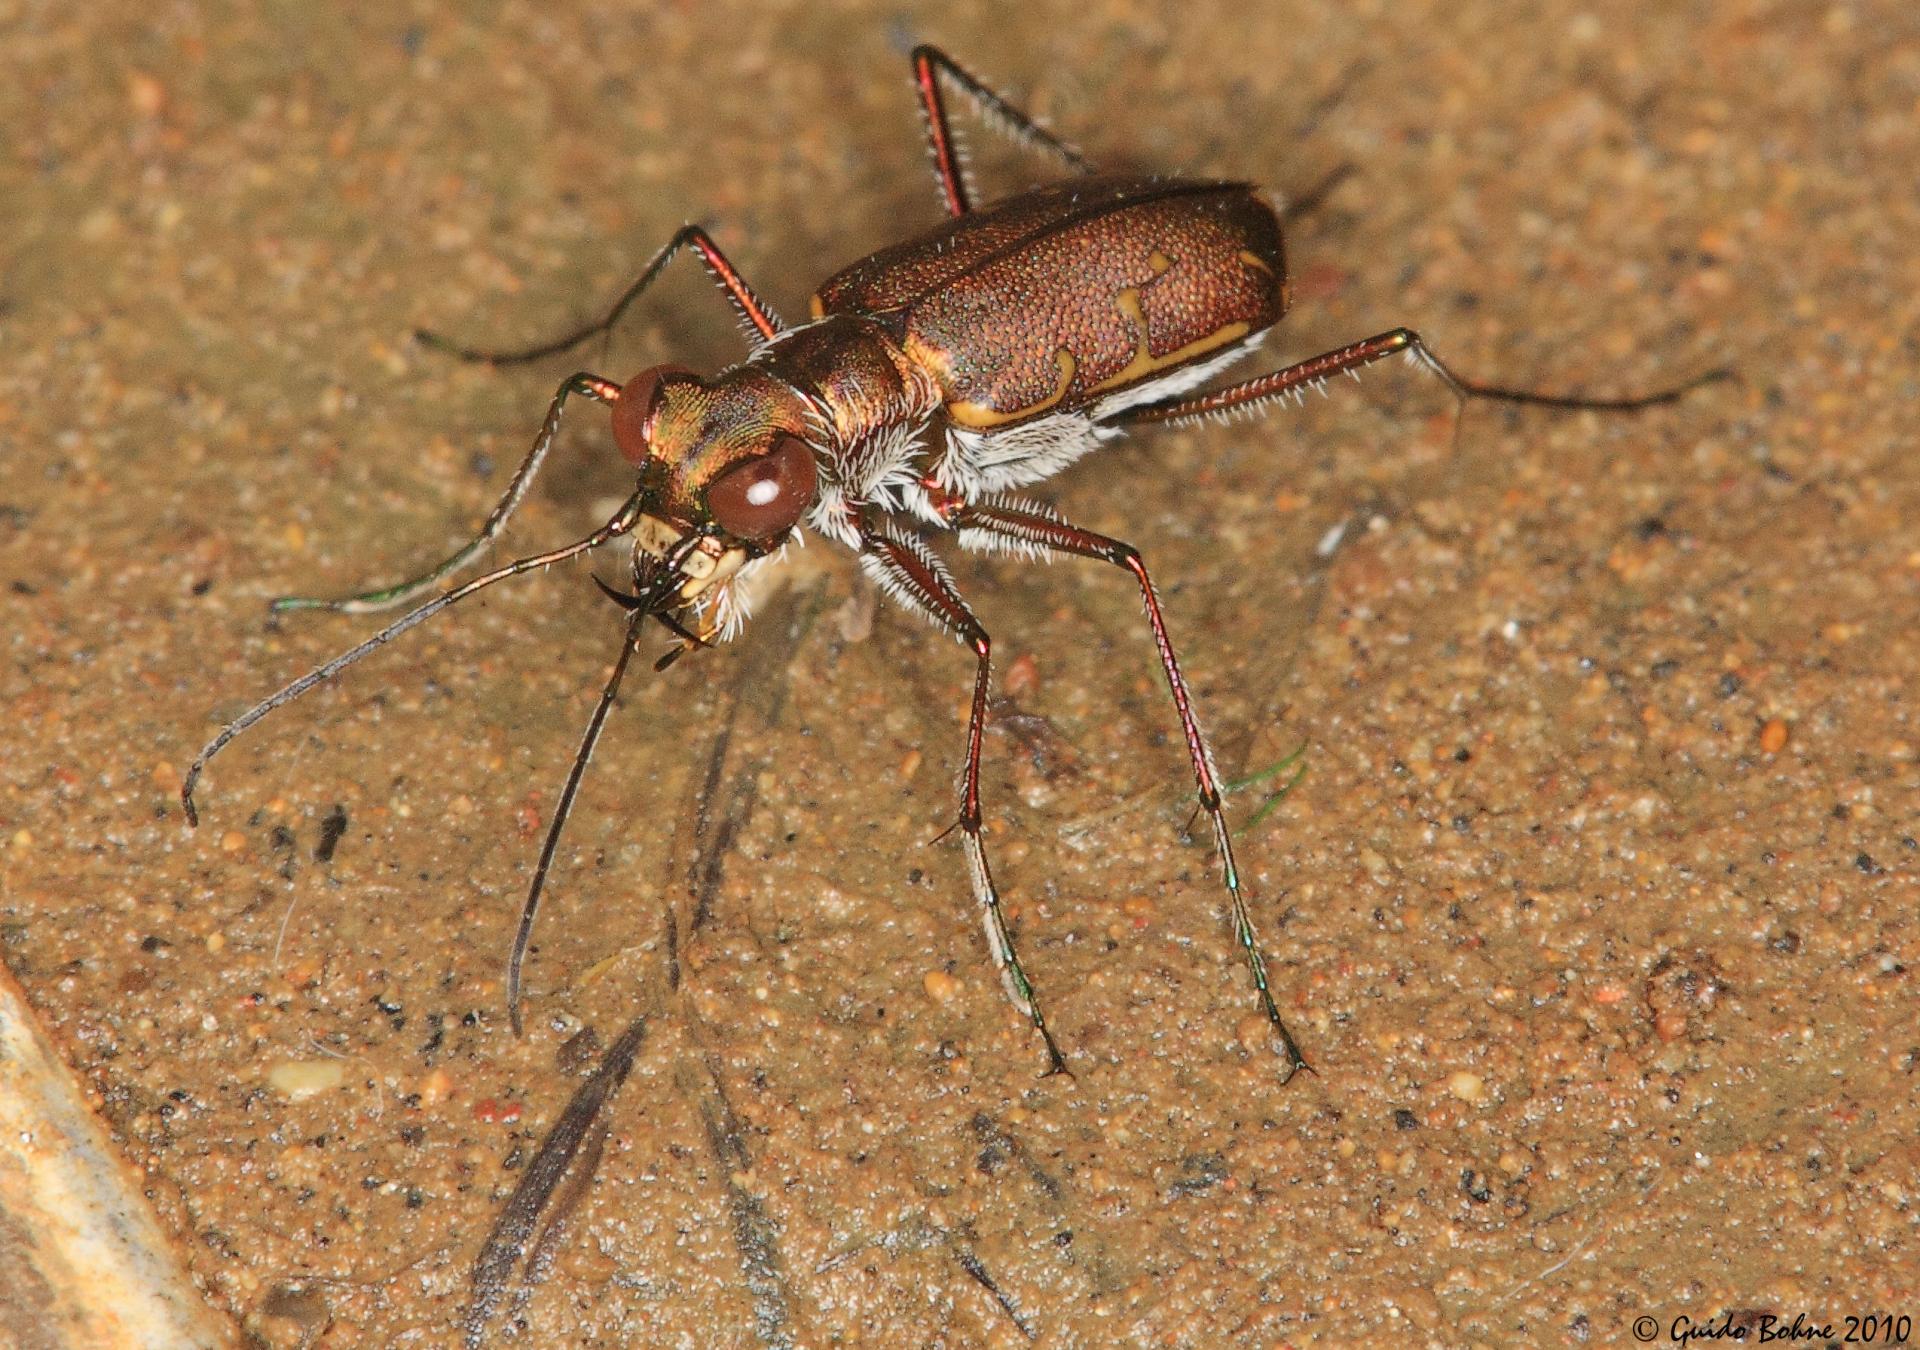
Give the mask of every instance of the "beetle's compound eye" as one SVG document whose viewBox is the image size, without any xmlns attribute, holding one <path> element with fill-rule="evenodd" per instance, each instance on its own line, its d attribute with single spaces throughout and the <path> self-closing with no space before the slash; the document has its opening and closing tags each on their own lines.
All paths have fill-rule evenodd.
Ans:
<svg viewBox="0 0 1920 1350">
<path fill-rule="evenodd" d="M 697 380 L 697 376 L 687 367 L 676 365 L 662 365 L 640 372 L 624 386 L 612 409 L 612 426 L 616 444 L 623 457 L 636 467 L 642 465 L 649 455 L 652 419 L 664 388 L 669 382 Z"/>
<path fill-rule="evenodd" d="M 800 439 L 784 435 L 777 438 L 771 452 L 730 468 L 712 482 L 705 494 L 708 508 L 717 525 L 740 540 L 760 541 L 784 533 L 794 525 L 814 499 L 817 486 L 817 468 L 812 450 Z"/>
</svg>

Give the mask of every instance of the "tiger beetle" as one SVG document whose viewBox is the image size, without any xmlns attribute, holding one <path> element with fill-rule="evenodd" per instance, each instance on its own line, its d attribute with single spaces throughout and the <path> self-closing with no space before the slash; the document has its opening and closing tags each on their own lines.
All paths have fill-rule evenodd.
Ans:
<svg viewBox="0 0 1920 1350">
<path fill-rule="evenodd" d="M 956 824 L 990 950 L 1011 1001 L 1041 1037 L 1050 1075 L 1067 1067 L 1014 945 L 982 837 L 980 770 L 993 642 L 926 539 L 950 534 L 970 552 L 1090 558 L 1125 570 L 1138 586 L 1204 811 L 1210 820 L 1234 932 L 1288 1077 L 1309 1065 L 1278 1009 L 1235 863 L 1217 775 L 1149 571 L 1133 545 L 1074 525 L 1017 490 L 1052 477 L 1134 425 L 1180 423 L 1269 406 L 1399 353 L 1440 378 L 1456 396 L 1563 409 L 1637 410 L 1671 402 L 1724 370 L 1645 396 L 1604 399 L 1544 394 L 1468 381 L 1453 373 L 1411 328 L 1395 328 L 1269 373 L 1209 390 L 1201 386 L 1256 349 L 1290 304 L 1280 210 L 1251 183 L 1104 173 L 934 47 L 910 54 L 946 222 L 852 264 L 813 293 L 809 323 L 790 327 L 759 297 L 698 224 L 681 228 L 598 322 L 528 350 L 487 353 L 422 333 L 420 339 L 461 359 L 505 365 L 557 355 L 611 330 L 674 258 L 691 249 L 752 333 L 748 359 L 708 379 L 681 365 L 652 366 L 622 385 L 583 370 L 561 382 L 529 452 L 477 536 L 419 578 L 345 599 L 280 598 L 272 608 L 375 612 L 410 602 L 481 555 L 524 501 L 575 397 L 609 406 L 614 444 L 639 475 L 633 492 L 606 523 L 575 542 L 509 562 L 426 601 L 363 642 L 290 683 L 223 727 L 192 763 L 181 790 L 188 823 L 197 823 L 192 791 L 206 764 L 241 732 L 415 626 L 495 583 L 631 537 L 631 591 L 599 585 L 629 616 L 619 654 L 575 756 L 540 852 L 507 963 L 507 1010 L 521 1034 L 522 968 L 546 878 L 587 765 L 648 620 L 675 639 L 655 667 L 734 635 L 748 619 L 752 589 L 800 527 L 846 546 L 882 592 L 964 643 L 976 664 Z M 1065 181 L 977 207 L 948 120 L 947 94 L 958 93 L 988 122 L 1065 167 Z"/>
</svg>

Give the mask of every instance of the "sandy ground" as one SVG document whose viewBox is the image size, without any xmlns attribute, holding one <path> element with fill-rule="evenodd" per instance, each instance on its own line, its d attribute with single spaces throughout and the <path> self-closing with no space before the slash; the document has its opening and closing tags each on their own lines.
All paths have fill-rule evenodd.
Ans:
<svg viewBox="0 0 1920 1350">
<path fill-rule="evenodd" d="M 573 1094 L 638 1016 L 629 1077 L 588 1129 L 531 1276 L 500 1280 L 485 1341 L 548 1346 L 1618 1344 L 1695 1327 L 1920 1313 L 1916 690 L 1920 493 L 1910 421 L 1920 385 L 1920 13 L 1904 3 L 1092 4 L 493 6 L 335 21 L 302 8 L 0 4 L 0 341 L 1 952 L 110 1122 L 211 1300 L 261 1345 L 441 1345 L 458 1340 L 485 1238 Z M 960 561 L 956 572 L 999 641 L 1007 695 L 987 744 L 990 835 L 1027 959 L 1076 1074 L 1052 1079 L 989 968 L 948 824 L 971 663 L 916 620 L 883 608 L 863 637 L 849 560 L 816 541 L 742 642 L 630 685 L 580 801 L 536 942 L 526 1039 L 506 1029 L 501 962 L 542 831 L 620 631 L 579 564 L 496 589 L 262 725 L 209 770 L 193 834 L 176 800 L 180 773 L 222 719 L 371 630 L 368 618 L 265 614 L 268 597 L 388 582 L 439 557 L 488 509 L 570 362 L 500 372 L 448 363 L 409 339 L 422 322 L 479 342 L 531 342 L 593 313 L 682 219 L 703 218 L 767 297 L 791 313 L 830 269 L 937 219 L 903 58 L 911 41 L 940 40 L 1103 161 L 1249 177 L 1295 193 L 1344 163 L 1354 172 L 1292 238 L 1297 304 L 1271 361 L 1411 322 L 1465 373 L 1553 389 L 1628 393 L 1730 363 L 1741 378 L 1636 417 L 1473 407 L 1458 430 L 1435 382 L 1398 366 L 1272 419 L 1139 437 L 1043 488 L 1075 520 L 1136 541 L 1154 566 L 1224 768 L 1244 775 L 1304 747 L 1302 782 L 1238 842 L 1281 999 L 1319 1073 L 1281 1085 L 1239 961 L 1134 592 L 1110 569 Z M 669 357 L 712 369 L 738 353 L 724 308 L 689 274 L 586 361 L 615 379 Z M 507 543 L 516 553 L 583 534 L 624 486 L 602 419 L 588 410 Z M 1232 798 L 1243 824 L 1279 777 Z"/>
</svg>

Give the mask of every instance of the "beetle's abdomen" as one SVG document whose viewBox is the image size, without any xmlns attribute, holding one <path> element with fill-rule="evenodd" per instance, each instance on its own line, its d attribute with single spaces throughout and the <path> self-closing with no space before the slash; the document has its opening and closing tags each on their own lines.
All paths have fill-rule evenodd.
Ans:
<svg viewBox="0 0 1920 1350">
<path fill-rule="evenodd" d="M 1273 209 L 1247 185 L 1124 178 L 1071 180 L 959 219 L 929 236 L 870 257 L 827 282 L 815 302 L 820 313 L 859 311 L 883 317 L 910 358 L 939 381 L 953 423 L 983 430 L 1054 412 L 1070 412 L 1213 354 L 1276 323 L 1287 305 L 1281 229 Z"/>
</svg>

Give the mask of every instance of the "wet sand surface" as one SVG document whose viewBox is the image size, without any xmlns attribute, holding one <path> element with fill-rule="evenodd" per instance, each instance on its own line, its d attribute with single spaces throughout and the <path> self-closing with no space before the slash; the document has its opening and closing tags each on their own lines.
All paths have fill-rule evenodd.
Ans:
<svg viewBox="0 0 1920 1350">
<path fill-rule="evenodd" d="M 1903 4 L 1153 5 L 490 7 L 459 18 L 0 6 L 6 269 L 0 292 L 0 649 L 0 952 L 103 1113 L 212 1304 L 263 1346 L 500 1344 L 572 1346 L 1626 1344 L 1643 1316 L 1659 1328 L 1919 1312 L 1916 687 L 1920 490 L 1910 423 L 1920 380 L 1920 18 Z M 595 314 L 683 219 L 702 219 L 766 298 L 791 315 L 835 267 L 938 220 L 903 52 L 937 40 L 1103 163 L 1246 177 L 1298 194 L 1343 164 L 1353 171 L 1290 236 L 1296 310 L 1260 359 L 1272 365 L 1408 322 L 1464 374 L 1547 389 L 1629 393 L 1730 364 L 1740 378 L 1631 417 L 1454 406 L 1436 381 L 1397 363 L 1267 419 L 1139 435 L 1039 488 L 1068 516 L 1144 549 L 1225 774 L 1242 778 L 1300 753 L 1306 776 L 1237 842 L 1280 1003 L 1318 1071 L 1283 1084 L 1240 959 L 1135 590 L 1115 569 L 958 559 L 955 574 L 996 638 L 1002 694 L 987 742 L 988 837 L 1025 957 L 1075 1074 L 1055 1078 L 992 973 L 949 826 L 972 667 L 964 651 L 885 604 L 866 624 L 850 558 L 815 539 L 739 643 L 629 680 L 561 849 L 529 969 L 528 1036 L 507 1029 L 502 962 L 545 825 L 622 630 L 580 563 L 497 587 L 251 731 L 208 770 L 193 833 L 176 796 L 182 771 L 222 720 L 376 628 L 377 618 L 265 612 L 268 598 L 391 582 L 442 557 L 490 508 L 566 373 L 736 359 L 730 316 L 690 267 L 639 309 L 611 347 L 508 371 L 453 364 L 410 339 L 421 323 L 478 343 L 525 344 Z M 580 537 L 628 490 L 600 412 L 585 406 L 499 558 Z M 602 1098 L 565 1170 L 540 1146 L 583 1090 Z M 554 1189 L 487 1242 L 532 1168 Z M 1230 798 L 1245 826 L 1290 769 Z M 981 178 L 1013 186 L 1031 163 L 982 154 Z"/>
</svg>

